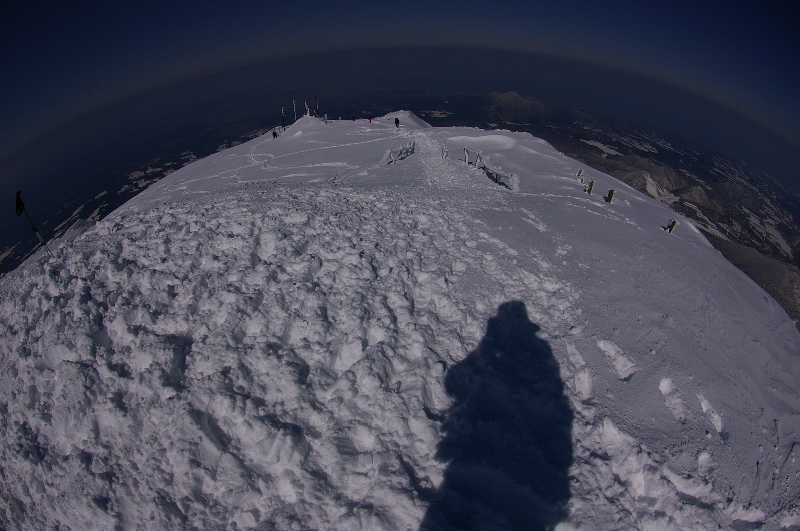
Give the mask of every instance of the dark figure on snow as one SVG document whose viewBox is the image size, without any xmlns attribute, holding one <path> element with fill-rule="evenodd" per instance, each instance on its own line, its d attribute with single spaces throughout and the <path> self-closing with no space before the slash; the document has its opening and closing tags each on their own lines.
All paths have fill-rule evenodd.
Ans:
<svg viewBox="0 0 800 531">
<path fill-rule="evenodd" d="M 16 215 L 19 216 L 24 212 L 25 207 L 24 203 L 21 198 L 21 191 L 17 191 L 16 194 Z"/>
<path fill-rule="evenodd" d="M 351 117 L 352 121 L 355 121 L 356 119 L 354 115 Z"/>
<path fill-rule="evenodd" d="M 272 132 L 273 138 L 277 138 L 278 137 L 278 133 L 274 130 Z"/>
<path fill-rule="evenodd" d="M 370 124 L 373 118 L 371 115 L 369 116 L 368 117 L 369 122 Z"/>
<path fill-rule="evenodd" d="M 541 531 L 553 530 L 566 516 L 570 493 L 569 469 L 573 462 L 572 431 L 573 412 L 561 378 L 559 366 L 547 341 L 539 337 L 540 327 L 529 319 L 525 303 L 521 301 L 508 301 L 499 307 L 496 315 L 489 319 L 485 334 L 476 348 L 464 359 L 448 369 L 444 376 L 444 387 L 454 402 L 441 425 L 443 436 L 437 447 L 436 458 L 447 463 L 440 489 L 421 486 L 412 469 L 400 462 L 407 471 L 412 485 L 421 497 L 431 502 L 418 531 L 468 530 Z"/>
<path fill-rule="evenodd" d="M 673 219 L 671 219 L 667 227 L 666 228 L 670 234 L 671 233 L 672 233 L 677 224 L 677 220 Z"/>
<path fill-rule="evenodd" d="M 397 126 L 395 127 L 399 129 L 399 118 L 396 117 L 395 120 L 395 124 Z"/>
</svg>

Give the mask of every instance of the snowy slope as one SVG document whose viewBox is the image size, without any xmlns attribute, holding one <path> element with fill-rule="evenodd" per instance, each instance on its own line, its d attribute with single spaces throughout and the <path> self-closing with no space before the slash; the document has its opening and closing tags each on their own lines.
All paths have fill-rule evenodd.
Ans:
<svg viewBox="0 0 800 531">
<path fill-rule="evenodd" d="M 8 528 L 114 529 L 453 529 L 576 529 L 800 528 L 800 336 L 777 303 L 728 262 L 684 219 L 671 235 L 663 229 L 673 214 L 667 207 L 560 154 L 546 143 L 523 133 L 432 127 L 405 111 L 374 120 L 330 122 L 304 117 L 277 138 L 261 137 L 187 166 L 154 185 L 103 221 L 74 229 L 53 245 L 55 258 L 38 255 L 0 281 L 1 435 L 0 522 Z M 497 186 L 480 170 L 441 154 L 445 141 L 453 158 L 465 144 L 520 180 L 518 191 Z M 412 142 L 415 152 L 391 165 L 389 154 Z M 574 176 L 596 181 L 592 196 Z M 617 190 L 611 204 L 602 199 L 609 188 Z"/>
</svg>

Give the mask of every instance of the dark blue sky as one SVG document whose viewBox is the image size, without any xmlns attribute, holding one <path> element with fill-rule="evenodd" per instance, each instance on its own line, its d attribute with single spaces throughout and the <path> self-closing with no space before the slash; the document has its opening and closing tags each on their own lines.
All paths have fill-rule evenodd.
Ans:
<svg viewBox="0 0 800 531">
<path fill-rule="evenodd" d="M 263 2 L 13 2 L 0 8 L 0 63 L 4 69 L 0 89 L 0 158 L 66 120 L 149 89 L 258 61 L 320 51 L 370 47 L 440 46 L 516 50 L 591 63 L 604 68 L 635 74 L 700 95 L 762 125 L 800 151 L 800 1 L 775 2 L 653 2 L 552 0 L 547 2 L 492 1 L 426 2 L 408 0 L 392 2 Z M 524 69 L 525 64 L 507 67 Z"/>
</svg>

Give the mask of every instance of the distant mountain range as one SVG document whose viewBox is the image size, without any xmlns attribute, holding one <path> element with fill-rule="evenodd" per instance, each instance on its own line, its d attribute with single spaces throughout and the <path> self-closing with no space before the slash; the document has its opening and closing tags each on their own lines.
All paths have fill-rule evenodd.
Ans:
<svg viewBox="0 0 800 531">
<path fill-rule="evenodd" d="M 778 301 L 800 328 L 800 195 L 763 173 L 730 156 L 671 134 L 658 131 L 609 114 L 550 104 L 512 92 L 487 95 L 483 104 L 473 98 L 470 111 L 442 111 L 432 110 L 421 114 L 434 125 L 455 123 L 528 132 L 549 142 L 566 155 L 615 177 L 643 193 L 671 206 L 674 210 L 691 219 L 725 257 L 747 274 Z"/>
</svg>

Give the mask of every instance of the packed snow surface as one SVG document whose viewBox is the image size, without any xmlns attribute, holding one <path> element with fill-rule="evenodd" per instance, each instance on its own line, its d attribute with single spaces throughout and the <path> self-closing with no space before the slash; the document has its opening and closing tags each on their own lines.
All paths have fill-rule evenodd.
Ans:
<svg viewBox="0 0 800 531">
<path fill-rule="evenodd" d="M 54 257 L 38 254 L 0 281 L 0 430 L 0 526 L 10 529 L 562 529 L 799 528 L 800 512 L 800 336 L 778 304 L 714 250 L 691 224 L 682 218 L 673 234 L 663 229 L 675 213 L 623 184 L 563 156 L 543 141 L 522 133 L 432 127 L 403 111 L 371 121 L 323 121 L 305 116 L 275 139 L 264 136 L 186 166 L 154 185 L 103 221 L 78 225 L 52 246 Z M 519 188 L 509 191 L 457 157 L 460 147 L 481 150 L 485 162 L 519 177 Z M 595 180 L 592 196 L 576 173 L 583 168 L 583 181 Z M 407 156 L 390 164 L 389 153 L 404 149 Z"/>
</svg>

